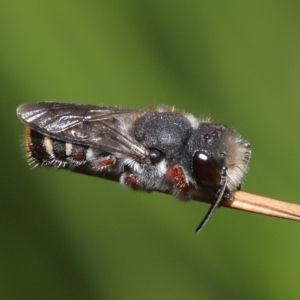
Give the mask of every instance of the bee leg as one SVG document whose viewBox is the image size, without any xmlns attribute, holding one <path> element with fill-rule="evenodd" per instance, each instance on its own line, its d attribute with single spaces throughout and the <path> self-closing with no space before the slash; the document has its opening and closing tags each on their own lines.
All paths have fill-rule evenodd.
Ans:
<svg viewBox="0 0 300 300">
<path fill-rule="evenodd" d="M 121 176 L 120 181 L 120 183 L 127 187 L 132 189 L 135 190 L 140 190 L 142 189 L 139 185 L 138 183 L 135 175 L 131 173 L 127 172 L 126 172 Z"/>
<path fill-rule="evenodd" d="M 116 158 L 110 155 L 108 156 L 102 157 L 93 161 L 93 167 L 97 169 L 101 169 L 105 167 L 111 166 L 116 164 Z"/>
<path fill-rule="evenodd" d="M 176 191 L 181 192 L 187 185 L 184 172 L 183 172 L 182 168 L 178 165 L 174 165 L 174 166 L 169 167 L 165 175 L 167 180 L 172 183 L 172 185 L 175 189 Z"/>
</svg>

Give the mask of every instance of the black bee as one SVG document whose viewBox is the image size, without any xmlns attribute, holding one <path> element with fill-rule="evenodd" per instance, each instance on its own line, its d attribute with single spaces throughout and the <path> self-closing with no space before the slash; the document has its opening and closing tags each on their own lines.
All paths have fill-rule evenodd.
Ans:
<svg viewBox="0 0 300 300">
<path fill-rule="evenodd" d="M 250 144 L 242 138 L 230 128 L 224 125 L 213 123 L 209 120 L 198 120 L 193 115 L 184 113 L 175 109 L 161 106 L 156 109 L 130 109 L 50 102 L 40 102 L 42 103 L 24 104 L 18 107 L 17 114 L 21 121 L 27 125 L 25 144 L 29 162 L 38 165 L 55 167 L 118 181 L 123 185 L 135 190 L 158 191 L 172 194 L 181 200 L 200 199 L 208 201 L 212 203 L 208 212 L 196 230 L 200 231 L 223 198 L 231 199 L 234 192 L 240 188 L 243 178 L 246 172 L 251 153 Z"/>
</svg>

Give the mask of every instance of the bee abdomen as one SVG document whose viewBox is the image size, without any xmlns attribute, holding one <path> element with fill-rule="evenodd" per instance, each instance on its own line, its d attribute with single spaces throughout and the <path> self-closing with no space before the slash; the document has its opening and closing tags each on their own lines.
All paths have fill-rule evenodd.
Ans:
<svg viewBox="0 0 300 300">
<path fill-rule="evenodd" d="M 26 130 L 25 148 L 30 162 L 39 164 L 37 165 L 54 166 L 60 168 L 72 168 L 86 163 L 86 159 L 87 147 L 82 145 L 74 144 L 58 140 L 42 134 L 28 127 Z"/>
</svg>

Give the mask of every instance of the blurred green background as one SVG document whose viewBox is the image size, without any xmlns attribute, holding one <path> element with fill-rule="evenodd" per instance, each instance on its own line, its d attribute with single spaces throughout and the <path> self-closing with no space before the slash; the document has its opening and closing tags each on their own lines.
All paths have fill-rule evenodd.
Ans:
<svg viewBox="0 0 300 300">
<path fill-rule="evenodd" d="M 27 165 L 21 145 L 24 127 L 16 117 L 15 110 L 21 103 L 50 100 L 111 106 L 144 107 L 160 104 L 172 105 L 190 112 L 199 117 L 211 116 L 213 120 L 232 126 L 252 143 L 253 154 L 248 175 L 243 190 L 300 204 L 299 194 L 300 44 L 300 6 L 298 1 L 69 1 L 12 1 L 0 1 L 0 97 L 1 101 L 0 218 L 0 299 L 11 299 L 300 299 L 300 225 L 294 222 L 220 208 L 202 232 L 198 235 L 193 232 L 209 206 L 194 202 L 184 204 L 169 196 L 156 193 L 148 194 L 126 190 L 116 183 L 63 171 L 41 168 L 30 169 Z"/>
</svg>

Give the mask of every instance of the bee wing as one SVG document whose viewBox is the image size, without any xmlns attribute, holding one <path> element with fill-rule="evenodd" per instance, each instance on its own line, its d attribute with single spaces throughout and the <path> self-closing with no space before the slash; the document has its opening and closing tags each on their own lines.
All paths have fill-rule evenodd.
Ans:
<svg viewBox="0 0 300 300">
<path fill-rule="evenodd" d="M 124 124 L 132 122 L 135 116 L 139 114 L 140 110 L 131 110 L 108 107 L 50 102 L 42 102 L 40 103 L 24 104 L 18 107 L 17 114 L 21 121 L 34 130 L 58 140 L 82 145 L 86 145 L 117 156 L 127 156 L 136 159 L 137 161 L 144 162 L 148 161 L 148 152 L 146 148 L 135 140 L 127 131 L 128 126 L 124 126 Z"/>
</svg>

